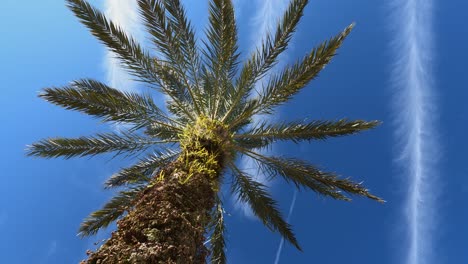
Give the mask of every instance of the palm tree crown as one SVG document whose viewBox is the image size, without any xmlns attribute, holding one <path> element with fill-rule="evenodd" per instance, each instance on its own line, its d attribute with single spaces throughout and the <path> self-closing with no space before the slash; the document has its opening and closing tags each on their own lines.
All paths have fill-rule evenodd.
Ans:
<svg viewBox="0 0 468 264">
<path fill-rule="evenodd" d="M 153 54 L 146 50 L 118 26 L 84 0 L 67 0 L 68 6 L 93 35 L 114 52 L 122 64 L 135 79 L 166 95 L 166 111 L 157 106 L 149 94 L 120 91 L 95 80 L 85 79 L 74 81 L 63 87 L 45 88 L 40 97 L 54 104 L 94 116 L 104 121 L 128 124 L 126 132 L 98 134 L 94 136 L 74 138 L 47 138 L 29 146 L 28 155 L 48 158 L 57 157 L 71 158 L 107 153 L 141 155 L 137 163 L 111 176 L 105 184 L 106 188 L 124 187 L 102 209 L 91 214 L 81 225 L 80 234 L 84 236 L 94 234 L 131 210 L 134 198 L 152 183 L 153 178 L 164 177 L 158 171 L 175 160 L 186 162 L 192 172 L 203 172 L 212 177 L 212 188 L 217 191 L 224 177 L 231 177 L 233 195 L 251 206 L 253 213 L 271 230 L 276 231 L 299 249 L 299 245 L 289 225 L 283 218 L 266 187 L 236 165 L 236 159 L 242 156 L 250 158 L 269 179 L 280 177 L 300 188 L 309 189 L 321 195 L 348 201 L 348 194 L 364 196 L 377 201 L 382 201 L 358 183 L 321 170 L 302 160 L 277 156 L 267 156 L 259 152 L 277 141 L 291 141 L 295 143 L 353 134 L 376 126 L 380 122 L 356 120 L 279 122 L 275 123 L 265 121 L 253 122 L 254 115 L 272 114 L 276 107 L 288 101 L 311 81 L 330 61 L 354 25 L 345 28 L 342 32 L 317 46 L 303 57 L 277 73 L 268 73 L 278 61 L 278 56 L 286 49 L 303 13 L 308 0 L 292 0 L 273 34 L 266 34 L 261 45 L 243 64 L 239 60 L 236 23 L 231 0 L 209 0 L 209 25 L 206 31 L 206 39 L 199 47 L 194 31 L 179 0 L 137 0 L 140 13 L 156 52 Z M 212 259 L 224 260 L 224 230 L 222 200 L 217 199 L 210 226 Z M 258 90 L 256 83 L 268 74 L 267 82 Z M 181 185 L 190 180 L 190 174 L 179 180 Z"/>
</svg>

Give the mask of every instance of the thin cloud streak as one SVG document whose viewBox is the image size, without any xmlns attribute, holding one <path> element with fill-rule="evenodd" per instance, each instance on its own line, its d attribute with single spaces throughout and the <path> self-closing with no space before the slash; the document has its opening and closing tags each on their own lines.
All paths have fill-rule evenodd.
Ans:
<svg viewBox="0 0 468 264">
<path fill-rule="evenodd" d="M 46 253 L 42 259 L 37 261 L 37 263 L 42 264 L 50 263 L 51 259 L 55 257 L 54 255 L 57 253 L 58 245 L 58 241 L 56 240 L 52 240 L 48 245 L 48 247 Z"/>
<path fill-rule="evenodd" d="M 51 257 L 52 255 L 56 253 L 58 244 L 59 243 L 55 240 L 53 240 L 49 245 L 49 247 L 47 253 L 47 257 Z"/>
<path fill-rule="evenodd" d="M 438 156 L 435 128 L 436 114 L 431 67 L 433 54 L 432 39 L 432 0 L 394 0 L 392 3 L 395 10 L 393 22 L 395 26 L 394 31 L 396 38 L 393 49 L 397 59 L 392 78 L 397 94 L 395 98 L 394 109 L 397 113 L 395 119 L 397 130 L 396 139 L 400 146 L 398 161 L 405 172 L 404 184 L 409 187 L 406 201 L 404 207 L 404 213 L 408 242 L 405 263 L 410 264 L 422 264 L 437 263 L 433 249 L 433 242 L 436 221 L 435 216 L 436 202 L 435 197 L 437 193 L 434 186 L 437 181 L 436 164 Z"/>
<path fill-rule="evenodd" d="M 142 37 L 142 32 L 140 27 L 136 1 L 132 0 L 106 0 L 105 5 L 105 13 L 108 18 L 118 25 L 128 34 L 140 41 Z M 110 83 L 111 87 L 125 91 L 134 91 L 136 88 L 136 83 L 132 81 L 132 77 L 121 67 L 120 62 L 112 51 L 106 51 L 104 65 L 106 72 L 107 81 Z"/>
<path fill-rule="evenodd" d="M 139 18 L 137 2 L 133 0 L 106 0 L 104 5 L 106 17 L 123 29 L 127 35 L 142 43 L 143 35 L 142 27 Z M 133 92 L 137 91 L 136 82 L 132 80 L 132 76 L 122 67 L 120 61 L 112 51 L 107 50 L 104 59 L 104 67 L 106 74 L 106 78 L 111 87 L 122 91 Z M 125 124 L 119 123 L 114 123 L 112 127 L 117 133 L 128 128 Z"/>
<path fill-rule="evenodd" d="M 269 1 L 261 0 L 257 0 L 255 5 L 258 11 L 252 19 L 251 22 L 252 25 L 255 30 L 252 33 L 252 39 L 255 44 L 255 48 L 261 45 L 262 39 L 265 34 L 258 34 L 258 32 L 268 32 L 273 33 L 282 15 L 286 9 L 290 1 L 284 0 L 267 0 Z"/>
<path fill-rule="evenodd" d="M 287 218 L 287 222 L 289 223 L 295 206 L 297 195 L 297 190 L 294 190 L 293 198 L 290 206 Z M 282 251 L 282 250 L 284 243 L 284 237 L 282 237 L 277 251 L 275 260 L 274 264 L 278 264 L 279 262 Z"/>
</svg>

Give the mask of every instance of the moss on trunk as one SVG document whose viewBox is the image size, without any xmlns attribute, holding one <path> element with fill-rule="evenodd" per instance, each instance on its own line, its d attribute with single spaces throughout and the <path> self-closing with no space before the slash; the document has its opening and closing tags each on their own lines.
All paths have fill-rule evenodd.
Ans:
<svg viewBox="0 0 468 264">
<path fill-rule="evenodd" d="M 222 125 L 206 118 L 199 118 L 192 126 L 188 126 L 180 136 L 180 145 L 182 152 L 176 161 L 159 171 L 150 184 L 135 201 L 133 208 L 125 217 L 117 222 L 118 229 L 112 235 L 96 252 L 89 252 L 88 260 L 81 262 L 85 264 L 117 264 L 130 263 L 134 264 L 159 263 L 175 263 L 179 264 L 198 263 L 205 263 L 209 251 L 204 245 L 206 228 L 210 221 L 210 213 L 215 204 L 215 195 L 219 188 L 219 179 L 225 160 L 233 157 L 224 149 L 231 143 L 232 137 Z"/>
</svg>

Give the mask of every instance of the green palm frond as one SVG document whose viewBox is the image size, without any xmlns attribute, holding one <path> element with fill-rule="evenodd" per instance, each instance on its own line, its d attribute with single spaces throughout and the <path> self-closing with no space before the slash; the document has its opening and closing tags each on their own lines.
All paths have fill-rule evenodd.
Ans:
<svg viewBox="0 0 468 264">
<path fill-rule="evenodd" d="M 281 176 L 288 182 L 292 181 L 298 187 L 305 187 L 322 195 L 332 197 L 336 199 L 349 201 L 350 199 L 341 193 L 343 191 L 350 194 L 367 197 L 380 202 L 385 202 L 382 199 L 372 194 L 359 183 L 354 182 L 348 178 L 343 179 L 334 173 L 324 172 L 318 169 L 312 165 L 304 161 L 292 158 L 272 157 L 268 157 L 249 150 L 242 150 L 244 154 L 258 161 L 258 165 L 261 170 L 271 177 Z"/>
<path fill-rule="evenodd" d="M 156 49 L 164 55 L 175 74 L 182 82 L 178 88 L 180 90 L 187 90 L 188 95 L 184 97 L 184 101 L 188 101 L 193 105 L 195 112 L 200 113 L 197 100 L 200 96 L 196 91 L 200 87 L 194 87 L 187 78 L 187 72 L 195 67 L 188 65 L 195 60 L 197 50 L 195 46 L 193 32 L 185 17 L 185 12 L 180 4 L 178 0 L 171 0 L 171 3 L 165 1 L 164 3 L 158 0 L 138 0 L 142 17 L 155 45 Z M 166 15 L 166 8 L 169 7 L 168 13 L 170 14 L 169 19 Z M 184 43 L 186 45 L 194 45 L 191 47 L 183 47 Z M 191 53 L 187 53 L 189 50 Z"/>
<path fill-rule="evenodd" d="M 123 63 L 130 71 L 130 72 L 148 83 L 159 82 L 154 70 L 153 60 L 145 50 L 132 38 L 127 36 L 117 25 L 110 21 L 98 10 L 85 1 L 83 0 L 67 0 L 68 6 L 72 11 L 81 21 L 84 25 L 90 29 L 91 33 L 107 46 L 112 51 L 119 57 Z"/>
<path fill-rule="evenodd" d="M 281 140 L 290 140 L 296 143 L 306 140 L 323 140 L 330 137 L 335 137 L 349 135 L 373 128 L 381 123 L 378 121 L 369 121 L 357 120 L 349 121 L 345 119 L 335 121 L 323 121 L 317 120 L 306 123 L 305 121 L 295 122 L 286 122 L 275 124 L 269 124 L 265 121 L 259 123 L 244 133 L 235 135 L 234 138 L 240 142 L 245 146 L 249 146 L 257 148 L 266 146 L 274 142 Z"/>
<path fill-rule="evenodd" d="M 196 41 L 195 32 L 193 27 L 187 18 L 185 9 L 179 0 L 164 0 L 165 7 L 168 12 L 168 18 L 170 22 L 175 31 L 178 32 L 177 36 L 180 43 L 180 48 L 188 65 L 187 70 L 188 75 L 191 76 L 191 82 L 194 83 L 197 90 L 195 91 L 201 90 L 199 79 L 199 72 L 201 63 L 201 59 Z"/>
<path fill-rule="evenodd" d="M 146 27 L 151 36 L 151 40 L 153 41 L 155 49 L 163 54 L 170 64 L 179 63 L 185 64 L 185 59 L 183 55 L 180 51 L 180 44 L 177 40 L 175 34 L 178 32 L 174 32 L 171 26 L 166 19 L 166 11 L 164 4 L 161 0 L 138 0 L 138 4 L 140 8 L 140 12 Z"/>
<path fill-rule="evenodd" d="M 283 218 L 277 208 L 276 202 L 271 197 L 266 190 L 266 186 L 254 180 L 234 165 L 231 163 L 229 167 L 234 178 L 233 191 L 237 193 L 239 201 L 246 203 L 251 207 L 252 211 L 262 222 L 266 226 L 271 230 L 279 232 L 283 237 L 298 249 L 301 250 L 296 238 L 292 231 L 291 227 Z"/>
<path fill-rule="evenodd" d="M 167 140 L 178 140 L 178 136 L 180 131 L 179 129 L 176 130 L 172 127 L 165 124 L 162 124 L 158 122 L 150 122 L 150 124 L 145 128 L 147 129 L 143 132 L 147 135 L 153 138 L 157 138 Z"/>
<path fill-rule="evenodd" d="M 129 154 L 133 154 L 137 152 L 143 151 L 156 144 L 163 144 L 172 142 L 170 141 L 157 141 L 129 133 L 122 133 L 121 135 L 113 133 L 105 133 L 90 137 L 68 138 L 54 138 L 44 139 L 38 142 L 28 146 L 27 155 L 48 158 L 62 157 L 67 158 L 88 156 L 89 155 L 93 156 L 99 154 L 110 152 L 117 152 L 117 155 L 125 153 Z"/>
<path fill-rule="evenodd" d="M 224 209 L 221 200 L 217 197 L 217 203 L 212 213 L 212 218 L 210 226 L 211 226 L 212 230 L 213 228 L 210 240 L 211 262 L 209 263 L 218 264 L 226 264 L 225 243 L 224 235 L 225 231 L 224 214 Z"/>
<path fill-rule="evenodd" d="M 200 67 L 200 85 L 204 88 L 201 90 L 200 105 L 201 105 L 203 109 L 202 110 L 205 116 L 209 116 L 213 115 L 214 112 L 211 110 L 213 109 L 215 104 L 212 96 L 214 95 L 214 90 L 217 89 L 216 86 L 217 84 L 214 75 L 206 66 L 202 64 Z"/>
<path fill-rule="evenodd" d="M 299 21 L 303 14 L 304 9 L 308 2 L 308 0 L 293 0 L 290 3 L 281 21 L 278 25 L 273 40 L 270 34 L 267 34 L 261 46 L 261 48 L 252 54 L 250 59 L 246 61 L 236 82 L 235 95 L 231 96 L 234 98 L 229 110 L 222 119 L 224 120 L 229 120 L 230 115 L 239 104 L 246 99 L 254 88 L 254 84 L 260 79 L 276 64 L 278 56 L 286 49 Z"/>
<path fill-rule="evenodd" d="M 82 237 L 93 235 L 97 233 L 101 229 L 106 227 L 110 224 L 115 221 L 122 216 L 127 211 L 133 206 L 133 202 L 137 195 L 146 187 L 141 186 L 140 187 L 134 188 L 127 191 L 121 191 L 115 196 L 100 210 L 94 212 L 89 215 L 81 224 L 78 235 Z"/>
<path fill-rule="evenodd" d="M 355 24 L 352 24 L 338 35 L 323 43 L 314 49 L 306 56 L 302 60 L 287 68 L 280 73 L 273 76 L 262 90 L 262 91 L 256 100 L 258 100 L 258 107 L 252 114 L 259 114 L 264 113 L 271 114 L 274 107 L 283 103 L 289 100 L 319 74 L 319 73 L 330 61 L 336 53 L 337 50 L 351 31 Z M 236 119 L 235 123 L 242 121 L 241 119 Z"/>
<path fill-rule="evenodd" d="M 130 37 L 119 27 L 111 21 L 110 21 L 98 10 L 83 0 L 67 0 L 68 6 L 72 11 L 91 32 L 96 37 L 115 53 L 130 73 L 137 77 L 139 81 L 142 81 L 152 85 L 158 84 L 160 91 L 168 95 L 189 119 L 195 120 L 189 109 L 185 109 L 180 106 L 180 102 L 183 102 L 186 98 L 181 80 L 174 73 L 169 64 L 151 57 L 134 39 Z"/>
<path fill-rule="evenodd" d="M 137 163 L 131 167 L 125 168 L 110 177 L 105 183 L 105 188 L 111 188 L 118 187 L 129 184 L 133 184 L 146 183 L 151 179 L 158 168 L 161 168 L 168 164 L 178 156 L 180 152 L 169 149 L 162 150 L 158 150 L 153 153 L 142 159 Z"/>
<path fill-rule="evenodd" d="M 135 124 L 135 128 L 145 127 L 152 123 L 156 123 L 165 127 L 175 133 L 182 130 L 176 126 L 175 122 L 171 119 L 157 106 L 149 95 L 142 95 L 131 92 L 123 92 L 91 79 L 73 81 L 70 85 L 60 88 L 47 88 L 38 96 L 49 102 L 67 109 L 76 110 L 84 113 L 102 118 L 105 121 L 115 121 Z"/>
<path fill-rule="evenodd" d="M 212 117 L 216 117 L 220 108 L 225 108 L 221 104 L 225 101 L 226 89 L 233 88 L 232 84 L 232 80 L 236 74 L 239 55 L 237 43 L 237 27 L 235 22 L 234 9 L 231 0 L 211 0 L 209 3 L 209 26 L 206 33 L 207 37 L 205 44 L 204 54 L 206 59 L 205 64 L 214 76 L 214 84 L 209 92 L 210 100 L 210 113 Z"/>
<path fill-rule="evenodd" d="M 234 120 L 227 120 L 227 123 L 229 127 L 232 131 L 236 131 L 241 128 L 242 128 L 246 125 L 252 123 L 252 118 L 254 114 L 254 112 L 258 107 L 258 100 L 254 99 L 252 99 L 243 104 L 239 107 L 235 109 L 234 114 L 232 116 Z"/>
<path fill-rule="evenodd" d="M 191 78 L 193 83 L 197 83 L 197 74 L 200 64 L 200 57 L 196 43 L 195 34 L 193 27 L 186 17 L 186 13 L 184 8 L 181 4 L 179 0 L 168 0 L 164 1 L 158 0 L 138 0 L 138 3 L 142 17 L 155 45 L 155 48 L 159 51 L 173 64 L 177 64 L 180 70 L 187 70 Z"/>
</svg>

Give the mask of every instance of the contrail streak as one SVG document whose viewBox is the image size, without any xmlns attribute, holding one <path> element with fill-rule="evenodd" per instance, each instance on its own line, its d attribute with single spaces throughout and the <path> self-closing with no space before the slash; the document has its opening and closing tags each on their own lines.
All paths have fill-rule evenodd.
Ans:
<svg viewBox="0 0 468 264">
<path fill-rule="evenodd" d="M 287 218 L 287 222 L 289 223 L 296 202 L 297 194 L 297 190 L 295 190 L 293 196 L 293 197 L 289 210 Z M 278 264 L 282 251 L 282 250 L 284 243 L 284 238 L 282 237 L 277 251 L 275 260 L 274 264 Z"/>
<path fill-rule="evenodd" d="M 432 48 L 432 0 L 394 0 L 395 15 L 394 19 L 396 38 L 394 49 L 394 54 L 397 59 L 394 66 L 393 79 L 397 93 L 394 109 L 397 113 L 395 121 L 397 128 L 396 140 L 400 146 L 399 161 L 405 172 L 405 178 L 404 183 L 408 185 L 408 192 L 405 204 L 405 220 L 407 227 L 408 245 L 405 260 L 407 264 L 437 263 L 432 254 L 433 248 L 432 244 L 435 221 L 435 197 L 436 191 L 433 186 L 436 179 L 435 166 L 437 155 L 435 133 L 435 107 L 433 85 L 433 80 L 431 76 Z"/>
</svg>

